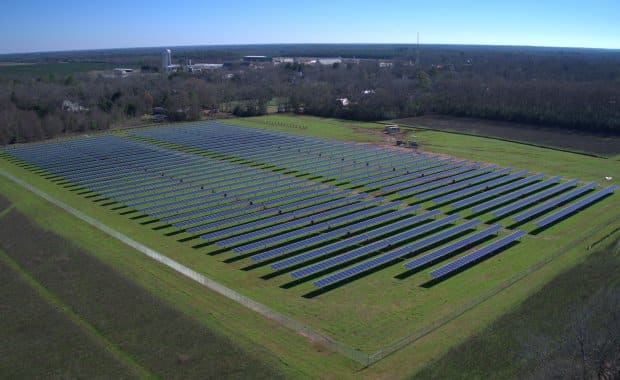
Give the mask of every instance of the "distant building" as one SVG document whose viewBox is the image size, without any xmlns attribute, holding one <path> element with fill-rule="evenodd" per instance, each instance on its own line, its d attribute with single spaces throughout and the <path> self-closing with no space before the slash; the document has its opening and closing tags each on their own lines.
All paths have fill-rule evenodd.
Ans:
<svg viewBox="0 0 620 380">
<path fill-rule="evenodd" d="M 242 60 L 247 63 L 259 63 L 272 62 L 272 58 L 268 56 L 250 55 L 246 56 L 244 56 Z"/>
<path fill-rule="evenodd" d="M 276 65 L 284 63 L 295 63 L 295 59 L 291 57 L 274 57 L 273 59 L 273 63 Z"/>
<path fill-rule="evenodd" d="M 384 132 L 388 134 L 395 134 L 400 133 L 400 127 L 397 125 L 386 125 L 384 128 Z"/>
<path fill-rule="evenodd" d="M 343 63 L 341 58 L 318 58 L 316 62 L 322 65 L 331 65 Z"/>
<path fill-rule="evenodd" d="M 192 63 L 190 62 L 186 67 L 186 71 L 194 73 L 213 70 L 220 69 L 224 66 L 223 64 L 203 63 Z"/>
<path fill-rule="evenodd" d="M 114 68 L 114 74 L 119 77 L 125 77 L 133 73 L 134 73 L 134 69 L 128 68 Z"/>
<path fill-rule="evenodd" d="M 71 112 L 75 113 L 80 112 L 86 112 L 90 110 L 86 107 L 81 106 L 79 103 L 70 101 L 71 100 L 64 100 L 61 107 L 63 111 L 67 112 Z"/>
<path fill-rule="evenodd" d="M 166 72 L 170 70 L 167 69 L 172 65 L 171 50 L 169 49 L 164 49 L 162 52 L 162 64 L 161 66 L 162 72 Z"/>
</svg>

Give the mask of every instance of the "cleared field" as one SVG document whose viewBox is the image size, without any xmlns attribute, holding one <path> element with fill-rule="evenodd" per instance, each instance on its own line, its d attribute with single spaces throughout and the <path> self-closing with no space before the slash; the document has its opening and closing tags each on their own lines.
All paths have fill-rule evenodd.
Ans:
<svg viewBox="0 0 620 380">
<path fill-rule="evenodd" d="M 414 154 L 363 144 L 340 144 L 333 141 L 299 138 L 279 133 L 262 140 L 254 131 L 239 139 L 238 132 L 217 140 L 215 135 L 200 136 L 205 128 L 189 125 L 170 133 L 168 128 L 144 129 L 122 136 L 97 137 L 109 151 L 96 153 L 83 139 L 63 140 L 63 150 L 83 153 L 66 172 L 53 175 L 50 167 L 35 176 L 14 165 L 5 166 L 38 186 L 171 257 L 350 346 L 372 353 L 404 337 L 415 337 L 503 289 L 506 283 L 564 250 L 576 253 L 561 265 L 574 263 L 586 241 L 574 241 L 584 233 L 608 227 L 590 223 L 593 214 L 603 223 L 611 218 L 618 203 L 615 195 L 608 196 L 564 220 L 538 232 L 535 223 L 545 212 L 515 227 L 514 216 L 586 186 L 583 191 L 556 205 L 572 204 L 600 191 L 604 186 L 587 187 L 589 182 L 602 180 L 599 173 L 615 170 L 612 161 L 601 160 L 593 172 L 589 168 L 597 159 L 571 166 L 573 156 L 558 151 L 560 162 L 532 158 L 543 153 L 524 146 L 525 156 L 512 150 L 521 145 L 497 142 L 505 154 L 498 155 L 492 143 L 488 151 L 473 149 L 467 153 L 468 136 L 460 136 L 455 150 L 444 136 L 421 133 L 429 150 L 445 151 L 474 161 L 427 153 Z M 435 264 L 414 273 L 407 273 L 405 262 L 497 225 L 501 226 L 498 239 L 520 229 L 532 233 L 521 238 L 521 242 L 447 280 L 432 284 L 429 272 L 442 264 Z M 251 257 L 278 250 L 288 260 L 311 252 L 304 243 L 316 251 L 343 239 L 365 236 L 337 250 L 315 256 L 325 260 L 352 258 L 327 269 L 334 273 L 378 257 L 384 257 L 402 248 L 401 255 L 349 282 L 343 283 L 319 295 L 315 281 L 327 276 L 309 276 L 299 283 L 291 277 L 292 269 L 279 273 L 270 266 L 277 261 L 255 260 Z M 489 195 L 484 202 L 533 186 L 537 186 L 482 213 L 450 206 L 468 197 L 503 187 L 504 191 Z M 498 218 L 492 212 L 544 191 L 548 194 Z M 504 302 L 513 302 L 545 282 L 544 276 L 519 288 L 520 295 L 508 295 Z M 302 118 L 295 123 L 313 120 L 299 133 L 318 134 L 320 119 Z M 332 125 L 334 133 L 343 137 L 355 130 L 342 123 Z M 40 164 L 65 164 L 64 158 L 46 154 Z M 437 345 L 415 347 L 415 355 L 432 355 Z M 110 156 L 110 170 L 93 162 L 107 161 L 96 155 Z M 454 336 L 441 345 L 440 351 L 461 338 Z M 220 126 L 230 132 L 248 130 L 238 127 Z M 494 166 L 488 162 L 510 165 L 513 169 Z M 439 197 L 453 196 L 461 194 L 440 204 Z M 547 175 L 535 177 L 542 165 Z M 459 251 L 457 258 L 477 248 Z M 340 256 L 354 251 L 360 256 Z M 506 186 L 526 179 L 514 188 Z M 365 135 L 376 141 L 377 133 Z M 372 243 L 375 250 L 362 251 Z M 489 316 L 502 312 L 498 306 Z M 272 145 L 258 149 L 265 141 Z M 141 151 L 137 162 L 133 152 Z M 401 235 L 415 229 L 415 235 Z M 471 146 L 481 141 L 471 138 Z M 317 260 L 303 265 L 318 265 Z M 401 358 L 389 357 L 387 363 Z M 408 347 L 402 355 L 413 352 Z"/>
<path fill-rule="evenodd" d="M 586 134 L 573 131 L 506 122 L 433 115 L 394 120 L 394 122 L 406 125 L 428 128 L 444 131 L 450 131 L 480 136 L 485 136 L 523 142 L 540 146 L 547 146 L 555 148 L 598 155 L 608 157 L 620 155 L 620 136 L 614 135 L 602 135 Z"/>
<path fill-rule="evenodd" d="M 3 377 L 13 378 L 138 378 L 138 374 L 96 343 L 65 315 L 57 309 L 47 300 L 41 296 L 14 270 L 5 261 L 4 252 L 0 250 L 0 273 L 2 286 L 0 292 L 3 322 L 0 326 L 0 337 L 3 343 L 0 347 L 0 365 Z"/>
<path fill-rule="evenodd" d="M 66 308 L 80 324 L 71 330 L 70 321 L 64 321 L 56 326 L 58 310 L 52 312 L 52 319 L 48 319 L 40 313 L 10 319 L 18 325 L 5 328 L 22 331 L 23 336 L 7 333 L 22 348 L 33 344 L 32 339 L 49 339 L 47 349 L 59 344 L 63 349 L 37 357 L 38 366 L 27 368 L 16 367 L 15 371 L 50 371 L 48 375 L 75 377 L 87 376 L 93 370 L 92 375 L 104 376 L 106 370 L 99 367 L 109 364 L 109 375 L 115 377 L 152 376 L 170 378 L 238 377 L 278 378 L 282 375 L 216 331 L 211 330 L 162 301 L 61 237 L 42 229 L 17 210 L 12 210 L 0 219 L 0 247 L 13 262 L 30 275 L 35 282 L 48 293 L 48 297 L 57 300 L 56 304 Z M 17 346 L 2 345 L 11 350 L 2 357 L 9 362 L 33 354 L 14 350 Z M 73 339 L 86 350 L 73 358 L 71 342 L 66 339 Z M 20 300 L 7 298 L 7 305 L 13 313 L 23 312 L 16 304 Z M 97 345 L 110 349 L 114 355 L 103 353 L 101 358 L 95 358 Z M 56 335 L 60 333 L 54 327 L 65 330 L 66 338 Z M 81 366 L 74 363 L 75 359 L 87 361 Z M 120 363 L 109 363 L 116 357 Z M 36 350 L 47 348 L 42 346 Z"/>
</svg>

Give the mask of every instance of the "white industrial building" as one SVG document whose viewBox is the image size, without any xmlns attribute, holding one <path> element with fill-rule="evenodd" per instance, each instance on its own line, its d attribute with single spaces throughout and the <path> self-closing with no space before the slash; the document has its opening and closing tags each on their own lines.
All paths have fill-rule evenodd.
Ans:
<svg viewBox="0 0 620 380">
<path fill-rule="evenodd" d="M 207 71 L 219 69 L 223 68 L 224 64 L 208 63 L 193 63 L 190 59 L 188 63 L 186 66 L 186 71 L 194 73 Z"/>
<path fill-rule="evenodd" d="M 162 64 L 161 66 L 162 72 L 174 72 L 178 70 L 181 66 L 177 64 L 172 64 L 172 60 L 171 51 L 170 49 L 164 49 L 162 52 Z"/>
</svg>

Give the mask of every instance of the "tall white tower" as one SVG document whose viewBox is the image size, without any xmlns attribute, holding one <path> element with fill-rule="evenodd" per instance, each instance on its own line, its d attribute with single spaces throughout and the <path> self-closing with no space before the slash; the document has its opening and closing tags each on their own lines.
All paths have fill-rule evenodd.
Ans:
<svg viewBox="0 0 620 380">
<path fill-rule="evenodd" d="M 162 51 L 162 72 L 166 72 L 168 71 L 168 67 L 172 64 L 171 55 L 171 51 L 170 49 L 166 49 Z"/>
</svg>

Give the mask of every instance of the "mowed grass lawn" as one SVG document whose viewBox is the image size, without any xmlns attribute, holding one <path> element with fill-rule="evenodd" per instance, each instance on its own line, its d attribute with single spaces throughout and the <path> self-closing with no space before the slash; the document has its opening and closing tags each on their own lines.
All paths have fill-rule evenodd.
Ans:
<svg viewBox="0 0 620 380">
<path fill-rule="evenodd" d="M 384 126 L 378 123 L 362 122 L 328 118 L 320 118 L 311 116 L 307 116 L 286 114 L 271 115 L 245 118 L 241 119 L 231 119 L 221 120 L 225 123 L 244 125 L 298 134 L 307 136 L 320 137 L 349 141 L 364 142 L 378 142 L 383 141 L 382 131 Z"/>
<path fill-rule="evenodd" d="M 234 255 L 228 253 L 209 257 L 209 248 L 196 250 L 89 201 L 3 160 L 2 167 L 47 192 L 143 243 L 251 297 L 316 328 L 349 345 L 372 353 L 407 336 L 421 336 L 415 342 L 363 372 L 370 377 L 379 373 L 388 373 L 394 376 L 405 376 L 481 329 L 534 292 L 558 274 L 584 260 L 588 253 L 587 246 L 619 225 L 600 225 L 615 216 L 620 205 L 616 194 L 535 236 L 525 236 L 521 242 L 505 252 L 431 288 L 422 287 L 430 278 L 427 269 L 404 279 L 395 278 L 404 271 L 401 264 L 397 264 L 312 299 L 301 297 L 315 288 L 308 283 L 288 289 L 279 288 L 291 279 L 287 274 L 268 280 L 259 278 L 266 270 L 241 271 L 245 263 L 225 264 L 224 260 Z M 425 150 L 522 169 L 600 182 L 604 174 L 618 172 L 618 162 L 487 139 L 429 131 L 414 134 Z M 350 140 L 382 142 L 381 125 L 307 117 L 273 115 L 268 117 L 230 120 L 226 122 L 281 130 L 288 132 Z M 291 334 L 279 331 L 272 339 L 254 335 L 253 341 L 265 340 L 267 346 L 303 368 L 317 362 L 317 351 L 306 348 L 296 355 L 276 347 Z M 511 279 L 563 249 L 568 249 L 564 254 L 493 297 L 483 300 Z M 350 370 L 352 363 L 339 360 L 332 355 L 319 360 L 328 363 L 324 368 Z M 53 227 L 64 236 L 82 240 L 61 224 Z M 440 329 L 432 330 L 439 320 L 454 318 Z M 305 126 L 306 128 L 279 126 L 264 120 Z M 596 230 L 585 241 L 575 241 L 592 230 Z M 53 223 L 49 216 L 39 216 L 42 223 Z M 5 181 L 2 186 L 15 192 L 15 186 Z M 38 212 L 24 205 L 26 212 L 34 214 Z M 474 309 L 459 315 L 473 305 Z M 124 263 L 117 259 L 117 267 Z M 84 240 L 80 244 L 92 244 Z"/>
</svg>

